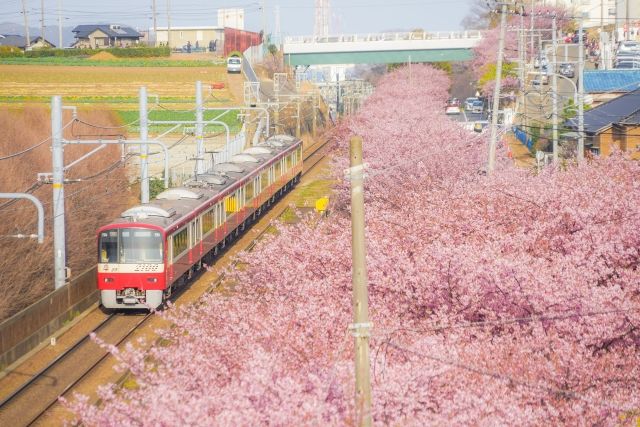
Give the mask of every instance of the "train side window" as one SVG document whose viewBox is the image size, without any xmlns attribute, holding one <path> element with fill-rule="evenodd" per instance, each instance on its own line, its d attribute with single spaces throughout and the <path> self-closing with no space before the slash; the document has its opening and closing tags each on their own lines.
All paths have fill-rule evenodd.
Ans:
<svg viewBox="0 0 640 427">
<path fill-rule="evenodd" d="M 261 179 L 261 191 L 265 191 L 266 189 L 269 185 L 269 170 L 266 170 L 261 173 L 260 181 Z"/>
<path fill-rule="evenodd" d="M 274 177 L 275 179 L 279 178 L 282 174 L 282 163 L 283 162 L 279 161 L 275 164 L 274 173 Z"/>
<path fill-rule="evenodd" d="M 296 149 L 297 157 L 298 161 L 301 161 L 302 159 L 302 147 L 298 147 L 297 151 Z"/>
<path fill-rule="evenodd" d="M 202 230 L 203 236 L 207 234 L 215 228 L 215 207 L 213 207 L 202 215 Z"/>
<path fill-rule="evenodd" d="M 189 228 L 185 227 L 173 235 L 173 252 L 174 260 L 180 256 L 184 252 L 188 249 L 189 245 Z"/>
<path fill-rule="evenodd" d="M 254 180 L 252 179 L 246 184 L 245 188 L 246 196 L 246 200 L 249 201 L 254 198 L 255 194 L 255 189 Z"/>
<path fill-rule="evenodd" d="M 292 168 L 293 164 L 293 154 L 291 154 L 286 157 L 286 170 L 290 170 Z"/>
</svg>

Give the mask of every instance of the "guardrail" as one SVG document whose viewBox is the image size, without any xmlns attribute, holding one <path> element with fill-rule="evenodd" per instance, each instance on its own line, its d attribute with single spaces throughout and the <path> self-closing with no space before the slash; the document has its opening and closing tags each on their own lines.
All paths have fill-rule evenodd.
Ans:
<svg viewBox="0 0 640 427">
<path fill-rule="evenodd" d="M 421 31 L 407 32 L 383 33 L 357 34 L 351 34 L 327 36 L 293 36 L 285 37 L 284 44 L 311 43 L 337 43 L 360 42 L 393 41 L 422 40 L 470 39 L 482 39 L 482 32 L 474 30 L 472 31 L 434 32 Z"/>
</svg>

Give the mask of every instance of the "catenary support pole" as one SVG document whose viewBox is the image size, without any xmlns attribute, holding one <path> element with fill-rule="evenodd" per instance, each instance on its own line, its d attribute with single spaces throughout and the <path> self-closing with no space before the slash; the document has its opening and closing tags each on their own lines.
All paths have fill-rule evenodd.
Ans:
<svg viewBox="0 0 640 427">
<path fill-rule="evenodd" d="M 204 109 L 202 94 L 202 85 L 201 81 L 196 81 L 196 126 L 195 130 L 196 146 L 196 173 L 199 175 L 204 173 L 204 158 L 205 154 L 203 134 L 203 107 Z"/>
<path fill-rule="evenodd" d="M 62 130 L 62 102 L 60 96 L 53 96 L 51 103 L 52 152 L 53 180 L 53 205 L 54 249 L 54 288 L 58 289 L 65 285 L 66 275 L 66 250 L 65 215 L 64 184 L 64 144 Z"/>
<path fill-rule="evenodd" d="M 362 157 L 362 137 L 351 137 L 350 144 L 350 168 L 349 173 L 351 184 L 352 251 L 353 323 L 350 328 L 354 337 L 356 382 L 355 398 L 356 412 L 360 427 L 368 427 L 372 425 L 369 343 L 371 325 L 368 316 L 368 300 L 365 229 L 364 194 L 364 175 Z"/>
<path fill-rule="evenodd" d="M 300 100 L 299 97 L 296 101 L 296 137 L 300 139 L 301 131 L 301 107 Z"/>
<path fill-rule="evenodd" d="M 557 64 L 557 36 L 556 32 L 557 28 L 557 19 L 555 14 L 552 19 L 552 50 L 553 48 L 552 57 L 552 95 L 553 99 L 552 120 L 552 124 L 553 128 L 552 132 L 553 148 L 553 160 L 554 164 L 558 164 L 559 160 L 558 131 L 558 103 L 559 97 L 558 93 Z"/>
<path fill-rule="evenodd" d="M 24 236 L 20 235 L 16 237 L 37 237 L 38 241 L 40 244 L 44 242 L 44 209 L 42 204 L 39 199 L 32 195 L 27 193 L 0 193 L 0 199 L 26 199 L 31 201 L 36 207 L 38 215 L 37 235 L 28 235 Z"/>
<path fill-rule="evenodd" d="M 584 83 L 584 53 L 583 32 L 584 30 L 583 25 L 583 21 L 581 18 L 579 28 L 579 49 L 578 72 L 578 135 L 577 159 L 580 163 L 584 158 Z"/>
<path fill-rule="evenodd" d="M 498 51 L 496 67 L 496 73 L 495 86 L 493 95 L 492 122 L 488 154 L 487 174 L 491 174 L 493 172 L 495 165 L 497 138 L 500 95 L 501 76 L 502 70 L 505 32 L 506 23 L 507 6 L 504 2 L 501 7 L 500 33 L 498 47 Z"/>
<path fill-rule="evenodd" d="M 140 150 L 141 186 L 141 204 L 148 204 L 150 196 L 149 191 L 148 159 L 149 148 L 147 144 L 141 144 Z M 139 91 L 139 104 L 140 138 L 143 142 L 148 140 L 148 121 L 147 98 L 147 92 L 146 87 L 142 86 Z"/>
</svg>

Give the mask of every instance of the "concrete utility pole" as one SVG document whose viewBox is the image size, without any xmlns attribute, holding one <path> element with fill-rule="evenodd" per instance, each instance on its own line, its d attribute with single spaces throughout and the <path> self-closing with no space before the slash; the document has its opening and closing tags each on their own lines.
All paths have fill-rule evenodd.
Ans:
<svg viewBox="0 0 640 427">
<path fill-rule="evenodd" d="M 300 99 L 299 97 L 296 101 L 296 137 L 300 139 L 301 131 L 301 108 Z"/>
<path fill-rule="evenodd" d="M 27 47 L 30 43 L 30 36 L 28 20 L 26 8 L 26 0 L 22 0 L 22 5 L 24 20 L 25 29 L 26 45 Z"/>
<path fill-rule="evenodd" d="M 312 134 L 315 139 L 317 132 L 317 120 L 318 106 L 319 100 L 317 95 L 318 94 L 314 92 L 312 99 L 312 113 L 313 111 L 312 120 Z"/>
<path fill-rule="evenodd" d="M 148 144 L 141 144 L 140 148 L 141 152 L 140 157 L 141 179 L 141 204 L 148 204 L 150 199 L 149 188 L 148 163 L 148 153 L 149 149 Z M 148 120 L 147 97 L 147 92 L 146 87 L 142 86 L 139 90 L 139 110 L 140 132 L 140 137 L 141 141 L 148 141 Z"/>
<path fill-rule="evenodd" d="M 491 133 L 490 137 L 488 155 L 487 174 L 491 174 L 494 169 L 496 152 L 497 138 L 500 95 L 500 90 L 503 58 L 505 31 L 506 24 L 507 4 L 503 3 L 501 7 L 500 35 L 499 37 L 498 52 L 496 66 L 496 74 L 492 112 L 492 120 Z"/>
<path fill-rule="evenodd" d="M 54 288 L 58 289 L 65 285 L 66 277 L 66 244 L 65 221 L 64 178 L 64 144 L 62 130 L 62 102 L 60 96 L 53 96 L 51 104 L 52 151 L 53 181 L 53 216 L 54 238 Z"/>
<path fill-rule="evenodd" d="M 153 33 L 154 31 L 153 46 L 157 48 L 157 13 L 156 0 L 153 0 L 152 5 L 152 10 L 153 18 L 152 16 L 153 22 Z"/>
<path fill-rule="evenodd" d="M 45 37 L 45 23 L 44 16 L 45 18 L 44 5 L 44 0 L 41 0 L 41 37 L 44 41 Z M 30 41 L 27 41 L 27 47 L 30 43 Z"/>
<path fill-rule="evenodd" d="M 168 25 L 167 30 L 167 44 L 170 50 L 171 50 L 171 19 L 170 4 L 170 0 L 167 0 L 167 21 Z"/>
<path fill-rule="evenodd" d="M 62 49 L 64 47 L 63 44 L 62 27 L 62 23 L 63 19 L 62 18 L 62 0 L 58 0 L 58 48 Z"/>
<path fill-rule="evenodd" d="M 553 99 L 552 122 L 553 129 L 552 133 L 553 145 L 553 160 L 554 164 L 558 164 L 559 158 L 558 135 L 558 101 L 559 97 L 558 93 L 557 68 L 557 37 L 556 32 L 557 18 L 554 14 L 552 21 L 552 46 L 553 50 L 552 55 L 552 85 Z"/>
<path fill-rule="evenodd" d="M 201 81 L 196 81 L 196 127 L 195 131 L 196 145 L 196 174 L 200 175 L 204 173 L 204 157 L 205 153 L 203 135 L 203 114 L 204 108 L 202 96 L 202 85 Z"/>
<path fill-rule="evenodd" d="M 579 32 L 579 37 L 578 41 L 579 45 L 578 78 L 578 132 L 579 136 L 578 141 L 578 146 L 577 159 L 580 163 L 584 158 L 584 87 L 583 83 L 584 79 L 584 62 L 583 23 L 583 19 L 580 19 Z"/>
<path fill-rule="evenodd" d="M 371 325 L 368 316 L 368 300 L 365 229 L 364 194 L 363 182 L 364 172 L 364 166 L 362 160 L 362 138 L 357 136 L 350 139 L 350 166 L 349 175 L 351 183 L 352 252 L 353 322 L 350 326 L 354 338 L 355 352 L 355 367 L 356 379 L 355 402 L 356 413 L 361 427 L 368 427 L 372 425 L 371 406 L 370 363 L 369 356 L 369 341 Z"/>
<path fill-rule="evenodd" d="M 631 25 L 630 18 L 630 0 L 625 0 L 626 12 L 625 16 L 626 28 L 626 33 L 625 40 L 630 40 Z M 617 18 L 616 21 L 617 23 Z"/>
</svg>

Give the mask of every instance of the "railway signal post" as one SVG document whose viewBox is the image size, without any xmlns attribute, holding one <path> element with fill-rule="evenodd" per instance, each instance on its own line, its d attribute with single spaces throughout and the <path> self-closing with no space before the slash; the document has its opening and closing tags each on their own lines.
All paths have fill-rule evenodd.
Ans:
<svg viewBox="0 0 640 427">
<path fill-rule="evenodd" d="M 348 172 L 351 186 L 352 247 L 353 323 L 349 326 L 354 337 L 356 382 L 355 399 L 356 416 L 361 427 L 368 427 L 372 425 L 371 406 L 370 363 L 369 358 L 369 341 L 371 325 L 368 316 L 368 299 L 365 230 L 364 197 L 363 191 L 364 167 L 362 160 L 362 137 L 355 136 L 350 139 L 350 168 Z"/>
</svg>

